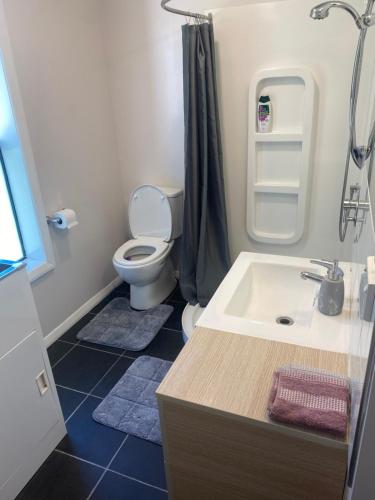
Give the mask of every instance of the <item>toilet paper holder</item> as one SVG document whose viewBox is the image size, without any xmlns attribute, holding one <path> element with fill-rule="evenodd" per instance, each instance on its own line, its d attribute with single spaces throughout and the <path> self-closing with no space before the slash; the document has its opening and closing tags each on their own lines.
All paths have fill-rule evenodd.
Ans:
<svg viewBox="0 0 375 500">
<path fill-rule="evenodd" d="M 59 217 L 50 216 L 46 216 L 47 223 L 50 224 L 62 224 L 62 219 Z"/>
<path fill-rule="evenodd" d="M 69 230 L 78 225 L 77 217 L 75 211 L 71 209 L 65 208 L 55 212 L 52 216 L 46 216 L 47 224 L 51 225 L 60 230 Z"/>
</svg>

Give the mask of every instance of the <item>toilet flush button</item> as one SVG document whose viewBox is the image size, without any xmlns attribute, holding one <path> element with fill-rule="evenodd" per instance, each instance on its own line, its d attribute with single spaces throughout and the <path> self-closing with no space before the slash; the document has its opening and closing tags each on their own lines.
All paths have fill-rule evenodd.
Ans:
<svg viewBox="0 0 375 500">
<path fill-rule="evenodd" d="M 165 200 L 165 196 L 161 196 L 161 199 L 162 201 Z"/>
</svg>

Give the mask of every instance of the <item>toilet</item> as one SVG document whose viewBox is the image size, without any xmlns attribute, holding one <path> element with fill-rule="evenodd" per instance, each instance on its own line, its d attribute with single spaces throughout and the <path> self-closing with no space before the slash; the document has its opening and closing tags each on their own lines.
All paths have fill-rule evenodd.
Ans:
<svg viewBox="0 0 375 500">
<path fill-rule="evenodd" d="M 113 258 L 113 265 L 119 276 L 126 282 L 130 284 L 130 299 L 131 307 L 138 310 L 145 310 L 161 304 L 170 294 L 176 285 L 175 271 L 170 258 L 170 254 L 175 240 L 182 234 L 183 191 L 179 188 L 161 187 L 150 185 L 142 185 L 132 193 L 129 204 L 129 222 L 131 233 L 134 239 L 128 241 L 117 250 Z"/>
</svg>

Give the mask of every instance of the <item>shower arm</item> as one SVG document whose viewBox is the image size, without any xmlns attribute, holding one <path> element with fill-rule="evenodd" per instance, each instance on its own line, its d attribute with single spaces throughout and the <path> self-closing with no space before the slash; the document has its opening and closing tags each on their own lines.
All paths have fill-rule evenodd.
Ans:
<svg viewBox="0 0 375 500">
<path fill-rule="evenodd" d="M 354 20 L 357 27 L 361 30 L 364 28 L 363 17 L 358 13 L 356 9 L 346 2 L 338 0 L 330 0 L 315 6 L 311 11 L 310 15 L 313 19 L 317 19 L 319 20 L 324 19 L 329 16 L 329 12 L 332 8 L 336 8 L 344 10 L 349 13 Z M 366 10 L 366 14 L 370 14 L 370 11 Z"/>
<path fill-rule="evenodd" d="M 346 11 L 351 15 L 359 29 L 363 29 L 363 19 L 361 15 L 357 12 L 355 8 L 350 5 L 340 1 L 336 1 L 332 2 L 332 7 L 334 7 L 342 9 Z"/>
<path fill-rule="evenodd" d="M 356 9 L 352 6 L 346 2 L 338 0 L 334 0 L 332 1 L 328 1 L 318 5 L 312 9 L 311 13 L 311 17 L 315 19 L 323 19 L 328 16 L 328 13 L 331 8 L 338 8 L 344 10 L 349 13 L 355 22 L 358 29 L 362 30 L 375 24 L 375 16 L 372 12 L 373 7 L 375 0 L 369 0 L 367 4 L 366 10 L 364 14 L 360 15 Z"/>
</svg>

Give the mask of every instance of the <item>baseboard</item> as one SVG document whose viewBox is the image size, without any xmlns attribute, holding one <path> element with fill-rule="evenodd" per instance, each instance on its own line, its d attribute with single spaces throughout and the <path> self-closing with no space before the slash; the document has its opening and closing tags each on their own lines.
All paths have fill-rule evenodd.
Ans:
<svg viewBox="0 0 375 500">
<path fill-rule="evenodd" d="M 121 277 L 118 277 L 110 283 L 91 298 L 52 331 L 44 337 L 44 341 L 47 347 L 48 347 L 57 340 L 73 326 L 84 316 L 92 309 L 97 305 L 105 298 L 118 286 L 122 283 Z"/>
</svg>

